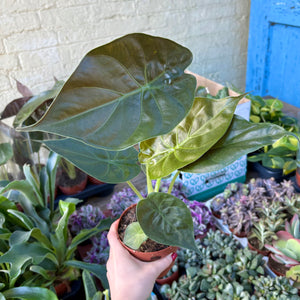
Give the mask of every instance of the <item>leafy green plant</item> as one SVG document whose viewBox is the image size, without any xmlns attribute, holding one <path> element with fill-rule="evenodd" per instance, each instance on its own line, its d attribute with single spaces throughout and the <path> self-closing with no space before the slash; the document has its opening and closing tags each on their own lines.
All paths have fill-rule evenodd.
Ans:
<svg viewBox="0 0 300 300">
<path fill-rule="evenodd" d="M 0 203 L 0 211 L 4 217 L 3 225 L 10 229 L 8 232 L 4 231 L 10 247 L 5 250 L 0 258 L 0 263 L 5 264 L 9 264 L 10 268 L 7 273 L 11 282 L 15 282 L 28 271 L 34 273 L 26 283 L 29 286 L 49 287 L 65 280 L 73 280 L 78 278 L 82 269 L 92 273 L 99 278 L 105 287 L 108 286 L 105 266 L 75 260 L 75 252 L 79 244 L 104 230 L 108 230 L 112 222 L 112 219 L 101 220 L 94 228 L 81 230 L 74 238 L 71 238 L 68 229 L 68 222 L 72 214 L 75 210 L 75 204 L 79 201 L 71 198 L 64 201 L 59 201 L 58 210 L 54 210 L 54 195 L 56 171 L 59 160 L 59 156 L 55 153 L 50 153 L 47 164 L 42 170 L 39 179 L 35 178 L 31 172 L 29 166 L 24 166 L 24 173 L 27 180 L 19 181 L 13 181 L 1 190 L 2 200 Z M 24 212 L 18 211 L 13 201 L 19 202 Z"/>
<path fill-rule="evenodd" d="M 283 137 L 271 145 L 261 148 L 259 152 L 248 156 L 248 160 L 251 162 L 261 162 L 264 167 L 283 169 L 283 174 L 285 175 L 295 171 L 297 167 L 296 160 L 296 155 L 299 148 L 299 136 L 300 128 L 296 118 L 288 116 L 282 111 L 283 107 L 283 103 L 277 99 L 264 99 L 259 96 L 248 95 L 248 98 L 251 99 L 251 109 L 250 120 L 255 123 L 271 123 L 276 124 L 294 134 L 294 136 L 289 136 Z"/>
<path fill-rule="evenodd" d="M 41 143 L 37 141 L 47 137 L 47 134 L 37 133 L 31 133 L 17 132 L 15 127 L 30 125 L 39 120 L 49 106 L 53 99 L 57 94 L 62 85 L 62 82 L 55 80 L 55 84 L 52 88 L 37 95 L 33 95 L 29 88 L 17 81 L 17 88 L 23 97 L 14 100 L 9 103 L 0 114 L 0 127 L 7 138 L 9 138 L 12 146 L 14 163 L 19 166 L 21 172 L 24 164 L 29 164 L 37 177 L 43 160 L 43 155 L 41 151 Z M 13 118 L 13 126 L 11 127 L 3 122 L 8 118 Z M 15 175 L 14 179 L 21 179 L 23 176 L 16 177 Z"/>
<path fill-rule="evenodd" d="M 153 240 L 168 245 L 197 249 L 194 243 L 193 224 L 190 212 L 181 200 L 169 194 L 180 171 L 200 173 L 220 169 L 231 163 L 243 155 L 275 141 L 287 133 L 283 128 L 269 124 L 254 124 L 234 115 L 234 110 L 242 97 L 228 97 L 218 100 L 202 97 L 195 97 L 196 81 L 194 76 L 184 72 L 192 60 L 192 52 L 168 39 L 135 33 L 120 38 L 108 44 L 90 51 L 83 59 L 75 71 L 67 81 L 47 111 L 37 123 L 19 129 L 30 132 L 40 131 L 58 135 L 55 140 L 44 140 L 44 144 L 93 177 L 101 181 L 111 183 L 128 182 L 140 199 L 137 205 L 137 219 L 144 233 Z M 140 173 L 141 169 L 145 171 L 147 179 L 148 196 L 144 198 L 129 181 Z M 177 171 L 167 193 L 158 193 L 161 179 Z M 154 179 L 157 180 L 154 190 L 151 183 Z M 138 144 L 139 152 L 134 148 Z"/>
<path fill-rule="evenodd" d="M 277 240 L 273 241 L 272 245 L 266 244 L 265 247 L 272 252 L 271 255 L 274 260 L 279 263 L 284 264 L 288 267 L 289 267 L 300 264 L 300 242 L 299 240 L 294 238 L 290 238 L 290 234 L 286 232 L 282 231 L 278 232 L 277 233 Z"/>
</svg>

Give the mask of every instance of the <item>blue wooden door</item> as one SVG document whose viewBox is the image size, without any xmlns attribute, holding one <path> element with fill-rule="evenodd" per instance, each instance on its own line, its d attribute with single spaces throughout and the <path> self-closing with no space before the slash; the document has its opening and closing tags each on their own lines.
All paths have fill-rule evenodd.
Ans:
<svg viewBox="0 0 300 300">
<path fill-rule="evenodd" d="M 251 0 L 251 7 L 248 46 L 248 53 L 246 85 L 246 91 L 257 95 L 264 96 L 269 95 L 277 98 L 295 106 L 300 107 L 300 0 Z"/>
</svg>

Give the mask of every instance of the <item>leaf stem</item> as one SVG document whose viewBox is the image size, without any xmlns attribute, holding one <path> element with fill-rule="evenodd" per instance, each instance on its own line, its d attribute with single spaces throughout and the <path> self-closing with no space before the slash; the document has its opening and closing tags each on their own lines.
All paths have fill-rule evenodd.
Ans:
<svg viewBox="0 0 300 300">
<path fill-rule="evenodd" d="M 159 192 L 159 190 L 161 182 L 161 178 L 157 179 L 155 186 L 155 190 L 153 191 L 158 192 Z"/>
<path fill-rule="evenodd" d="M 138 197 L 141 201 L 143 198 L 143 196 L 141 194 L 136 188 L 131 181 L 127 181 L 127 183 L 134 192 Z"/>
<path fill-rule="evenodd" d="M 150 178 L 148 168 L 146 164 L 146 173 L 147 185 L 148 195 L 153 192 L 153 188 L 152 183 Z"/>
<path fill-rule="evenodd" d="M 177 170 L 176 174 L 174 175 L 168 189 L 168 194 L 171 194 L 171 192 L 175 183 L 175 182 L 177 178 L 180 173 L 181 172 Z"/>
</svg>

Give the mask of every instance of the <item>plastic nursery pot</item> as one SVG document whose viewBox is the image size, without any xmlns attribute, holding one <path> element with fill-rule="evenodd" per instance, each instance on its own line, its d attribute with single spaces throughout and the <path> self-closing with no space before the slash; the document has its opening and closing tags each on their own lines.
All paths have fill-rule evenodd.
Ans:
<svg viewBox="0 0 300 300">
<path fill-rule="evenodd" d="M 149 262 L 157 260 L 177 251 L 179 247 L 172 246 L 168 246 L 165 248 L 157 251 L 151 252 L 143 252 L 136 250 L 130 248 L 124 244 L 120 237 L 119 236 L 119 240 L 123 247 L 127 249 L 131 255 L 140 260 L 145 262 Z M 133 204 L 130 206 L 125 210 L 123 212 L 120 217 L 117 221 L 117 228 L 119 228 L 119 224 L 122 219 L 130 210 L 135 209 L 136 205 L 137 204 Z M 173 261 L 168 268 L 163 271 L 157 278 L 161 278 L 165 276 L 172 267 L 174 265 L 175 261 Z"/>
<path fill-rule="evenodd" d="M 291 172 L 291 173 L 287 175 L 283 175 L 283 170 L 281 169 L 275 168 L 271 168 L 263 166 L 260 162 L 253 162 L 255 163 L 251 163 L 253 170 L 257 171 L 259 175 L 260 178 L 269 178 L 273 177 L 277 182 L 280 182 L 284 180 L 284 179 L 287 180 L 295 174 L 295 172 Z"/>
<path fill-rule="evenodd" d="M 71 195 L 76 194 L 84 190 L 87 184 L 88 177 L 86 176 L 83 180 L 75 185 L 69 186 L 64 186 L 60 185 L 58 186 L 62 193 L 66 195 Z"/>
<path fill-rule="evenodd" d="M 256 247 L 253 245 L 252 245 L 254 241 L 253 237 L 252 239 L 248 239 L 248 247 L 249 249 L 258 253 L 264 256 L 269 256 L 270 252 L 269 250 L 261 250 Z"/>
</svg>

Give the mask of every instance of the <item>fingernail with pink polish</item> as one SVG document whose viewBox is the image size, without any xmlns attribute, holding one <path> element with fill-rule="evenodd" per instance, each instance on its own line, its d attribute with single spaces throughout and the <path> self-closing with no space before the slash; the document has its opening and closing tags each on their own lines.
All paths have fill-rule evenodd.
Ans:
<svg viewBox="0 0 300 300">
<path fill-rule="evenodd" d="M 171 255 L 173 261 L 175 261 L 175 260 L 177 257 L 177 253 L 176 252 Z"/>
</svg>

